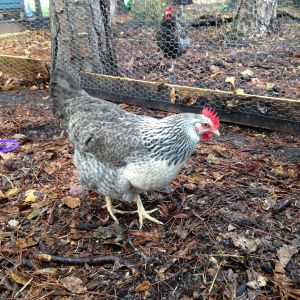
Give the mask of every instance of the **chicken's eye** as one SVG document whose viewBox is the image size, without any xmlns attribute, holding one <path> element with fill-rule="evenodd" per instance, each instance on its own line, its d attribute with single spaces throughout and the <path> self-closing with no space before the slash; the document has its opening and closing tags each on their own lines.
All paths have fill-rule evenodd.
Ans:
<svg viewBox="0 0 300 300">
<path fill-rule="evenodd" d="M 207 123 L 203 123 L 202 126 L 204 128 L 209 128 L 209 124 Z"/>
</svg>

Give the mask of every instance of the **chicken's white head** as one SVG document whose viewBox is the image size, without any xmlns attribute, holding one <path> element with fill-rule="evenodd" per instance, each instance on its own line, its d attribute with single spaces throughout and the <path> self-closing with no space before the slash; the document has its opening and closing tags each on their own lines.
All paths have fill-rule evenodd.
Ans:
<svg viewBox="0 0 300 300">
<path fill-rule="evenodd" d="M 219 121 L 219 117 L 216 112 L 212 109 L 206 108 L 204 108 L 201 113 L 201 122 L 197 122 L 194 127 L 197 134 L 202 140 L 209 140 L 212 136 L 213 134 L 219 136 L 220 134 L 218 128 L 220 124 Z"/>
<path fill-rule="evenodd" d="M 175 6 L 169 6 L 165 8 L 165 20 L 171 20 L 173 16 L 172 11 L 173 9 L 174 11 Z"/>
</svg>

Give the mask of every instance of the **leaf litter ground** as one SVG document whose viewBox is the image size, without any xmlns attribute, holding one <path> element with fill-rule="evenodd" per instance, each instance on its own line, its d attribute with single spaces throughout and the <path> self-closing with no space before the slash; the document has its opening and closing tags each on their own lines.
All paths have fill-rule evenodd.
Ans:
<svg viewBox="0 0 300 300">
<path fill-rule="evenodd" d="M 201 143 L 180 174 L 172 184 L 161 191 L 155 191 L 141 195 L 147 209 L 158 206 L 161 212 L 155 216 L 165 223 L 162 227 L 146 222 L 142 231 L 138 230 L 138 215 L 119 215 L 120 225 L 114 224 L 103 206 L 103 197 L 80 188 L 72 158 L 73 147 L 62 132 L 59 124 L 52 114 L 46 92 L 23 90 L 1 93 L 1 139 L 17 138 L 22 146 L 12 154 L 0 155 L 0 269 L 0 299 L 7 299 L 251 299 L 300 299 L 300 221 L 299 217 L 300 201 L 299 167 L 300 161 L 300 139 L 284 133 L 255 130 L 222 124 L 222 136 L 209 142 Z M 165 113 L 122 104 L 123 108 L 136 113 L 162 117 Z M 136 209 L 122 204 L 123 209 Z"/>
</svg>

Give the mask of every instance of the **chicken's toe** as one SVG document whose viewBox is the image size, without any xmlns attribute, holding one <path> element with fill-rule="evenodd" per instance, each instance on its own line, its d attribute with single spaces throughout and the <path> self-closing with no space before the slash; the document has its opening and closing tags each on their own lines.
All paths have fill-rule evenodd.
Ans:
<svg viewBox="0 0 300 300">
<path fill-rule="evenodd" d="M 141 229 L 143 225 L 143 220 L 146 219 L 147 219 L 157 224 L 163 225 L 164 224 L 150 215 L 150 214 L 159 209 L 157 208 L 148 211 L 146 211 L 139 196 L 139 194 L 136 199 L 137 207 L 137 212 L 139 216 L 140 228 Z"/>
<path fill-rule="evenodd" d="M 113 206 L 112 202 L 109 196 L 105 196 L 106 208 L 110 215 L 116 223 L 120 223 L 115 215 L 116 214 L 124 214 L 128 213 L 131 214 L 136 212 L 128 211 L 124 211 L 117 209 Z"/>
</svg>

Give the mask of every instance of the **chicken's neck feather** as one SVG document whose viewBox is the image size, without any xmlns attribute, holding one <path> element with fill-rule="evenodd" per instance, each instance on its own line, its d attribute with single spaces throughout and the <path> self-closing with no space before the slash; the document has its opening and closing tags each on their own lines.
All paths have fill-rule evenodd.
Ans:
<svg viewBox="0 0 300 300">
<path fill-rule="evenodd" d="M 181 163 L 185 162 L 194 150 L 199 140 L 198 136 L 188 120 L 185 118 L 178 118 L 179 114 L 159 120 L 151 121 L 149 120 L 143 124 L 141 133 L 145 144 L 149 152 L 150 157 L 156 160 L 166 160 L 169 165 Z"/>
</svg>

